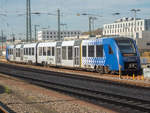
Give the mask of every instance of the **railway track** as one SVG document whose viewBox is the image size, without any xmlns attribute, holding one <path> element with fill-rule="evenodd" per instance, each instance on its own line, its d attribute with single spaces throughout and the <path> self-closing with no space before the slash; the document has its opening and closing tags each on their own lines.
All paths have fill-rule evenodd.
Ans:
<svg viewBox="0 0 150 113">
<path fill-rule="evenodd" d="M 6 105 L 1 102 L 0 103 L 0 113 L 16 113 L 14 111 L 7 107 L 7 105 Z"/>
<path fill-rule="evenodd" d="M 9 75 L 23 79 L 33 84 L 59 91 L 67 94 L 72 95 L 85 100 L 93 103 L 99 105 L 113 109 L 120 112 L 131 113 L 135 112 L 139 113 L 144 112 L 150 113 L 150 97 L 149 99 L 150 92 L 149 88 L 146 88 L 142 89 L 142 87 L 138 87 L 129 85 L 130 86 L 126 85 L 124 86 L 123 84 L 115 83 L 107 81 L 99 80 L 93 78 L 81 76 L 75 76 L 71 74 L 70 75 L 66 75 L 63 73 L 53 72 L 28 68 L 5 64 L 0 63 L 1 73 Z M 144 94 L 140 96 L 133 95 L 137 93 L 137 95 Z M 126 92 L 129 94 L 124 94 L 124 92 Z M 145 94 L 144 92 L 140 91 L 145 91 Z M 110 86 L 110 87 L 107 86 L 111 85 Z M 133 90 L 132 91 L 132 92 L 129 91 Z M 128 91 L 123 91 L 126 90 Z"/>
</svg>

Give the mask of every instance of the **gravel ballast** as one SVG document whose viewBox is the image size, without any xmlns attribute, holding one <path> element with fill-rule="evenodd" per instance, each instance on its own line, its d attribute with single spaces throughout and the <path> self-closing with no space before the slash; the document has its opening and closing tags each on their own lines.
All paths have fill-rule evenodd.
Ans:
<svg viewBox="0 0 150 113">
<path fill-rule="evenodd" d="M 115 112 L 96 105 L 91 104 L 69 96 L 67 96 L 63 94 L 43 88 L 27 83 L 21 80 L 19 80 L 15 78 L 6 76 L 7 75 L 1 75 L 0 73 L 0 85 L 5 87 L 5 92 L 0 94 L 0 101 L 7 105 L 8 107 L 17 113 L 115 113 Z"/>
</svg>

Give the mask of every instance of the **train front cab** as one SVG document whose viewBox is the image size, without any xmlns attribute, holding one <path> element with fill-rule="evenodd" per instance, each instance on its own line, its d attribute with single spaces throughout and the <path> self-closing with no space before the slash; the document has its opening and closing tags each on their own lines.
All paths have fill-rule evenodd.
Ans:
<svg viewBox="0 0 150 113">
<path fill-rule="evenodd" d="M 7 46 L 6 51 L 6 60 L 9 61 L 13 61 L 14 57 L 13 59 L 14 55 L 13 56 L 14 52 L 14 45 L 9 45 L 11 46 Z"/>
<path fill-rule="evenodd" d="M 124 74 L 139 74 L 141 70 L 140 61 L 140 57 L 136 44 L 134 40 L 129 38 L 115 38 L 116 43 L 119 49 L 118 55 L 119 57 L 119 64 L 121 64 L 121 69 Z M 120 60 L 121 59 L 123 60 Z"/>
</svg>

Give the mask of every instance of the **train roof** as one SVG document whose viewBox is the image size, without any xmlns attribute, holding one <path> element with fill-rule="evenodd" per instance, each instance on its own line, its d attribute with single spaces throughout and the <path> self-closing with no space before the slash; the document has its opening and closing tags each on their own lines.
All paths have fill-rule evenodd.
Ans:
<svg viewBox="0 0 150 113">
<path fill-rule="evenodd" d="M 62 46 L 74 46 L 75 41 L 74 40 L 72 41 L 64 41 L 62 42 Z"/>
<path fill-rule="evenodd" d="M 7 48 L 14 48 L 14 45 L 7 45 Z"/>
<path fill-rule="evenodd" d="M 22 48 L 23 44 L 18 44 L 14 46 L 16 47 L 14 48 Z"/>
<path fill-rule="evenodd" d="M 45 47 L 50 46 L 48 47 L 56 46 L 56 43 L 58 42 L 41 42 L 43 43 L 39 43 L 38 46 L 39 47 Z"/>
<path fill-rule="evenodd" d="M 31 47 L 36 47 L 37 43 L 31 43 L 27 44 L 24 44 L 24 48 Z"/>
</svg>

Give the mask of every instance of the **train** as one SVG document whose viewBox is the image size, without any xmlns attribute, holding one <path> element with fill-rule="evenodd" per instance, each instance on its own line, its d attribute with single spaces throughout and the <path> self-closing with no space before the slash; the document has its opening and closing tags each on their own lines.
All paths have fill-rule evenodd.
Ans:
<svg viewBox="0 0 150 113">
<path fill-rule="evenodd" d="M 139 53 L 136 43 L 132 38 L 126 37 L 105 37 L 101 38 L 93 38 L 81 40 L 80 39 L 76 40 L 62 41 L 40 42 L 32 43 L 21 44 L 11 45 L 7 45 L 6 52 L 6 57 L 7 61 L 12 62 L 20 63 L 33 64 L 37 65 L 39 64 L 45 66 L 52 66 L 70 68 L 76 69 L 80 69 L 93 70 L 102 74 L 107 73 L 116 73 L 120 72 L 128 74 L 129 73 L 137 73 L 141 72 L 140 56 Z"/>
</svg>

